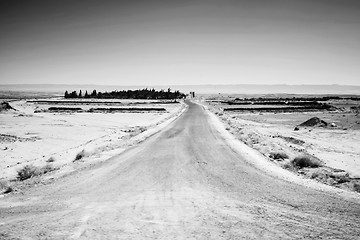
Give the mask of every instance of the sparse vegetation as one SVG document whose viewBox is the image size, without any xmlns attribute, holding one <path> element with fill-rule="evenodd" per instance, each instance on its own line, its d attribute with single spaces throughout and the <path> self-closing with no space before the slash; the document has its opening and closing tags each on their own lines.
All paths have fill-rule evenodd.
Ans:
<svg viewBox="0 0 360 240">
<path fill-rule="evenodd" d="M 306 111 L 325 110 L 331 110 L 333 107 L 327 104 L 317 104 L 319 105 L 301 106 L 292 106 L 284 107 L 280 106 L 270 107 L 242 107 L 227 107 L 222 110 L 224 111 L 254 111 L 273 112 L 287 112 L 302 111 Z"/>
<path fill-rule="evenodd" d="M 72 107 L 51 107 L 47 109 L 50 111 L 80 111 L 84 110 L 82 108 Z"/>
<path fill-rule="evenodd" d="M 0 111 L 1 111 L 5 110 L 3 111 L 10 110 L 16 110 L 12 107 L 11 106 L 8 102 L 2 102 L 0 105 Z"/>
<path fill-rule="evenodd" d="M 322 166 L 323 164 L 317 159 L 313 157 L 309 156 L 298 156 L 300 157 L 296 157 L 292 160 L 290 162 L 293 167 L 301 169 L 302 168 L 308 167 L 309 168 L 317 168 Z"/>
<path fill-rule="evenodd" d="M 288 142 L 291 143 L 299 145 L 301 145 L 305 144 L 305 141 L 292 137 L 282 136 L 279 135 L 278 137 L 283 139 Z"/>
<path fill-rule="evenodd" d="M 312 179 L 325 179 L 327 178 L 327 174 L 326 176 L 325 172 L 321 171 L 313 171 L 315 172 L 311 172 L 310 177 Z"/>
<path fill-rule="evenodd" d="M 0 194 L 5 194 L 9 193 L 13 191 L 13 189 L 10 185 L 8 181 L 4 180 L 0 180 Z"/>
<path fill-rule="evenodd" d="M 287 161 L 283 163 L 282 167 L 285 169 L 289 170 L 293 170 L 294 168 L 291 163 L 290 161 Z"/>
<path fill-rule="evenodd" d="M 351 169 L 352 160 L 358 153 L 352 154 L 356 144 L 347 139 L 339 144 L 333 144 L 327 141 L 334 135 L 330 128 L 326 129 L 326 126 L 345 130 L 351 129 L 358 130 L 360 125 L 356 113 L 357 107 L 352 107 L 355 103 L 338 97 L 320 98 L 305 97 L 301 98 L 295 97 L 284 98 L 276 96 L 266 97 L 255 97 L 250 99 L 242 98 L 235 98 L 235 96 L 216 96 L 206 98 L 207 108 L 217 115 L 224 125 L 235 129 L 243 127 L 242 131 L 234 131 L 234 136 L 250 147 L 258 151 L 283 168 L 309 179 L 313 179 L 324 184 L 354 191 L 360 192 L 360 183 L 359 179 L 351 177 L 351 173 L 341 169 L 333 168 L 333 162 L 338 157 L 347 157 L 344 161 L 344 169 Z M 319 159 L 325 151 L 334 152 L 333 156 L 328 154 L 326 158 Z M 317 136 L 317 127 L 324 127 L 321 131 L 322 136 Z M 242 112 L 233 112 L 227 110 L 247 110 Z M 293 109 L 286 114 L 286 108 Z M 326 148 L 321 145 L 321 141 L 324 141 Z M 265 109 L 273 113 L 264 113 Z M 339 140 L 346 137 L 340 136 Z M 219 115 L 222 110 L 223 116 Z M 320 154 L 315 156 L 311 153 Z M 295 131 L 290 133 L 289 129 Z M 335 101 L 327 101 L 331 99 Z M 306 112 L 306 114 L 299 113 Z"/>
<path fill-rule="evenodd" d="M 46 162 L 50 163 L 55 162 L 55 158 L 54 157 L 50 157 Z"/>
<path fill-rule="evenodd" d="M 274 152 L 270 153 L 269 157 L 272 159 L 277 160 L 282 160 L 287 159 L 289 158 L 287 154 L 282 152 Z"/>
<path fill-rule="evenodd" d="M 358 192 L 359 194 L 360 192 L 360 183 L 354 183 L 353 186 L 354 191 Z"/>
<path fill-rule="evenodd" d="M 26 165 L 22 168 L 17 171 L 17 179 L 21 181 L 37 176 L 56 170 L 58 168 L 54 168 L 52 165 L 48 164 L 41 168 L 30 164 L 28 165 Z"/>
<path fill-rule="evenodd" d="M 18 176 L 17 177 L 18 180 L 22 181 L 41 174 L 41 169 L 35 166 L 31 165 L 25 165 L 25 166 L 17 171 Z"/>
<path fill-rule="evenodd" d="M 84 157 L 85 157 L 86 153 L 84 149 L 82 151 L 77 154 L 73 162 L 80 160 Z"/>
<path fill-rule="evenodd" d="M 45 174 L 49 172 L 51 172 L 57 169 L 57 168 L 54 167 L 50 164 L 49 164 L 45 165 L 45 166 L 41 168 L 41 174 Z"/>
<path fill-rule="evenodd" d="M 164 108 L 159 108 L 161 107 L 155 108 L 157 107 L 142 108 L 138 107 L 132 108 L 126 107 L 128 108 L 92 108 L 88 111 L 91 112 L 105 112 L 103 111 L 110 112 L 114 112 L 118 111 L 123 112 L 143 111 L 154 111 L 158 112 L 165 111 L 167 110 Z"/>
</svg>

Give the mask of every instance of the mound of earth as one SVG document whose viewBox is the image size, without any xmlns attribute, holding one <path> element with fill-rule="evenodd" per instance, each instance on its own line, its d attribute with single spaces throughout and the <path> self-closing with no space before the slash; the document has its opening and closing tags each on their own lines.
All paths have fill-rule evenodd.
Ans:
<svg viewBox="0 0 360 240">
<path fill-rule="evenodd" d="M 316 126 L 325 127 L 329 124 L 323 120 L 321 120 L 321 119 L 317 117 L 313 117 L 297 126 L 308 127 L 314 127 Z"/>
<path fill-rule="evenodd" d="M 0 111 L 13 110 L 15 110 L 13 107 L 12 108 L 8 102 L 2 102 L 0 105 Z"/>
</svg>

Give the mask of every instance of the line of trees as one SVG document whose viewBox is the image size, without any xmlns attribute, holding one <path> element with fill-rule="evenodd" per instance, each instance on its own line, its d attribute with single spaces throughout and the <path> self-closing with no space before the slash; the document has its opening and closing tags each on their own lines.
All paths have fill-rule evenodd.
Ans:
<svg viewBox="0 0 360 240">
<path fill-rule="evenodd" d="M 132 90 L 127 90 L 117 91 L 117 90 L 109 92 L 98 92 L 94 90 L 89 94 L 86 90 L 84 94 L 81 89 L 78 94 L 76 91 L 69 92 L 65 90 L 64 98 L 88 98 L 111 99 L 177 99 L 184 98 L 185 94 L 182 93 L 177 90 L 173 91 L 172 92 L 170 88 L 166 91 L 162 89 L 158 91 L 154 89 L 150 89 L 144 88 L 146 89 Z"/>
</svg>

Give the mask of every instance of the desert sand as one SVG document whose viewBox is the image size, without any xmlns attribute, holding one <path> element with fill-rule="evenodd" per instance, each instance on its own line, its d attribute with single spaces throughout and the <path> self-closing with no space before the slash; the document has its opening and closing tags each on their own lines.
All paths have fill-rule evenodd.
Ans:
<svg viewBox="0 0 360 240">
<path fill-rule="evenodd" d="M 5 110 L 0 113 L 0 179 L 9 180 L 16 178 L 18 170 L 29 164 L 39 167 L 49 164 L 53 167 L 65 172 L 70 171 L 84 165 L 74 161 L 77 155 L 83 151 L 84 157 L 78 162 L 92 163 L 104 160 L 122 151 L 144 137 L 160 124 L 179 115 L 184 109 L 184 104 L 180 103 L 172 104 L 159 104 L 136 100 L 114 101 L 113 105 L 106 104 L 93 100 L 94 104 L 65 104 L 57 104 L 32 102 L 32 99 L 11 101 L 9 105 L 15 109 Z M 61 107 L 82 107 L 86 109 L 93 107 L 129 106 L 133 107 L 161 107 L 167 110 L 162 112 L 115 112 L 111 113 L 105 112 L 49 112 L 45 110 L 52 106 Z"/>
<path fill-rule="evenodd" d="M 240 140 L 263 155 L 270 161 L 279 166 L 285 168 L 292 159 L 303 156 L 310 156 L 320 161 L 325 167 L 314 169 L 310 168 L 296 169 L 294 172 L 303 177 L 312 178 L 326 184 L 353 191 L 358 191 L 356 187 L 360 178 L 360 150 L 358 146 L 360 141 L 360 118 L 358 112 L 350 111 L 350 107 L 358 106 L 354 102 L 350 101 L 346 102 L 342 100 L 334 104 L 337 108 L 333 111 L 319 111 L 299 112 L 295 111 L 291 112 L 274 111 L 270 112 L 264 111 L 222 111 L 227 106 L 222 103 L 215 101 L 207 101 L 204 97 L 201 102 L 217 115 L 226 126 L 227 130 Z M 312 118 L 317 118 L 329 124 L 326 126 L 298 126 Z M 273 155 L 279 153 L 288 156 L 284 159 L 274 159 Z M 335 175 L 339 175 L 346 176 L 346 180 L 337 181 Z"/>
<path fill-rule="evenodd" d="M 250 147 L 233 138 L 216 117 L 197 104 L 187 101 L 188 109 L 178 118 L 158 133 L 124 152 L 105 161 L 69 175 L 45 185 L 38 185 L 19 194 L 10 194 L 0 200 L 1 217 L 0 224 L 0 236 L 7 239 L 250 239 L 357 239 L 359 235 L 359 194 L 341 190 L 335 191 L 323 188 L 305 186 L 294 181 L 272 174 L 273 167 Z M 286 175 L 296 176 L 282 169 Z"/>
</svg>

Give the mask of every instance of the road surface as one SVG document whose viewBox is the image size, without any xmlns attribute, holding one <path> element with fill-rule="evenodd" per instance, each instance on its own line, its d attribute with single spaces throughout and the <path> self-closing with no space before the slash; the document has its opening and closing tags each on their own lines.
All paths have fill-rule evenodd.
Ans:
<svg viewBox="0 0 360 240">
<path fill-rule="evenodd" d="M 51 184 L 32 188 L 23 195 L 18 194 L 0 200 L 0 238 L 9 239 L 320 239 L 360 239 L 360 202 L 356 200 L 345 200 L 334 194 L 320 191 L 285 181 L 268 175 L 252 166 L 228 145 L 220 133 L 214 128 L 207 112 L 199 105 L 189 102 L 189 108 L 183 115 L 159 133 L 119 155 L 105 162 L 59 179 Z"/>
</svg>

